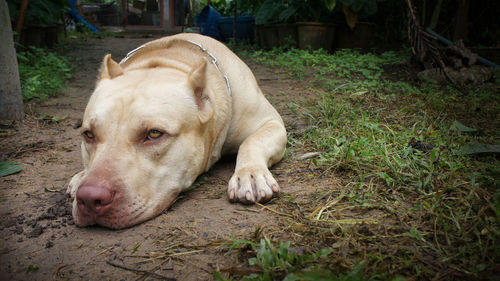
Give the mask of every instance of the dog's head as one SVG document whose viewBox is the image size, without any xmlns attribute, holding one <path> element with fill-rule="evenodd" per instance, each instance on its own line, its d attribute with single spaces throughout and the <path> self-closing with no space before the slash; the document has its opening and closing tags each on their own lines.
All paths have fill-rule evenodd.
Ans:
<svg viewBox="0 0 500 281">
<path fill-rule="evenodd" d="M 201 59 L 188 70 L 164 67 L 141 67 L 136 69 L 126 70 L 107 55 L 104 59 L 96 88 L 86 108 L 81 128 L 82 142 L 82 154 L 85 170 L 71 181 L 69 191 L 74 198 L 73 205 L 73 215 L 76 225 L 83 226 L 97 224 L 111 228 L 124 228 L 144 221 L 160 213 L 173 203 L 180 191 L 190 186 L 197 176 L 206 169 L 210 148 L 208 144 L 212 143 L 214 138 L 210 124 L 214 114 L 213 106 L 209 97 L 211 89 L 206 84 L 207 64 L 205 59 Z"/>
</svg>

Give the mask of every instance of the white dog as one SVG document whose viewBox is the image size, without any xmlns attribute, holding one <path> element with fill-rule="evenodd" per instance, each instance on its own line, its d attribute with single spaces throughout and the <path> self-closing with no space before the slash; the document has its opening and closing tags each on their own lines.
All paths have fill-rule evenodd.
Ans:
<svg viewBox="0 0 500 281">
<path fill-rule="evenodd" d="M 206 171 L 224 154 L 237 153 L 235 172 L 228 184 L 228 198 L 233 202 L 251 203 L 266 201 L 279 193 L 279 187 L 268 168 L 283 158 L 287 139 L 286 131 L 281 117 L 264 96 L 248 66 L 221 43 L 208 37 L 194 34 L 180 34 L 150 42 L 129 53 L 119 64 L 112 60 L 110 55 L 105 55 L 96 88 L 87 105 L 82 124 L 82 154 L 84 170 L 73 177 L 66 191 L 74 197 L 73 214 L 76 225 L 83 226 L 97 224 L 111 228 L 121 228 L 128 227 L 154 217 L 169 207 L 180 192 L 189 187 L 200 174 Z"/>
</svg>

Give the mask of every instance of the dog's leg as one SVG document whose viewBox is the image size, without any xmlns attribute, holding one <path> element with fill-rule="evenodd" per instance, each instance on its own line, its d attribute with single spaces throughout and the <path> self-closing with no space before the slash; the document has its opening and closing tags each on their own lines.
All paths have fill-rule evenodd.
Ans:
<svg viewBox="0 0 500 281">
<path fill-rule="evenodd" d="M 286 145 L 287 139 L 286 131 L 282 123 L 276 120 L 272 120 L 267 122 L 247 138 L 240 146 L 237 157 L 235 172 L 228 184 L 228 192 L 229 200 L 233 202 L 252 203 L 266 201 L 279 193 L 279 185 L 273 177 L 268 168 L 279 161 L 283 157 Z"/>
</svg>

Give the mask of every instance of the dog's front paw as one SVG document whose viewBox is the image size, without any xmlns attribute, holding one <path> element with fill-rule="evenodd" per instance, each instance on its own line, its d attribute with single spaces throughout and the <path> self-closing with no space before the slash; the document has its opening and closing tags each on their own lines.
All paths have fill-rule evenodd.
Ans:
<svg viewBox="0 0 500 281">
<path fill-rule="evenodd" d="M 250 204 L 258 202 L 264 202 L 279 194 L 279 186 L 275 179 L 267 168 L 242 168 L 234 173 L 228 184 L 228 194 L 230 202 L 239 202 L 247 204 Z"/>
<path fill-rule="evenodd" d="M 82 180 L 85 175 L 85 171 L 81 171 L 73 176 L 68 185 L 66 192 L 66 194 L 68 194 L 73 198 L 75 197 L 78 187 L 80 184 Z"/>
</svg>

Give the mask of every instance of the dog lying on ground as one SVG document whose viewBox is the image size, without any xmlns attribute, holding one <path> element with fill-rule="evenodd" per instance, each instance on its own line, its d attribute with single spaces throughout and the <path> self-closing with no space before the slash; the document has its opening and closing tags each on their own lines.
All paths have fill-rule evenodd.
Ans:
<svg viewBox="0 0 500 281">
<path fill-rule="evenodd" d="M 71 179 L 67 191 L 73 198 L 73 218 L 78 227 L 96 224 L 115 229 L 128 227 L 152 218 L 168 208 L 180 192 L 190 186 L 200 174 L 206 171 L 224 154 L 237 153 L 235 172 L 228 184 L 228 199 L 233 202 L 252 203 L 266 201 L 279 193 L 279 187 L 268 168 L 283 158 L 287 139 L 286 131 L 281 117 L 264 96 L 248 66 L 220 42 L 205 36 L 194 34 L 179 34 L 150 42 L 132 51 L 119 64 L 112 60 L 109 54 L 104 57 L 96 87 L 85 110 L 81 130 L 83 140 L 81 145 L 84 170 Z"/>
</svg>

